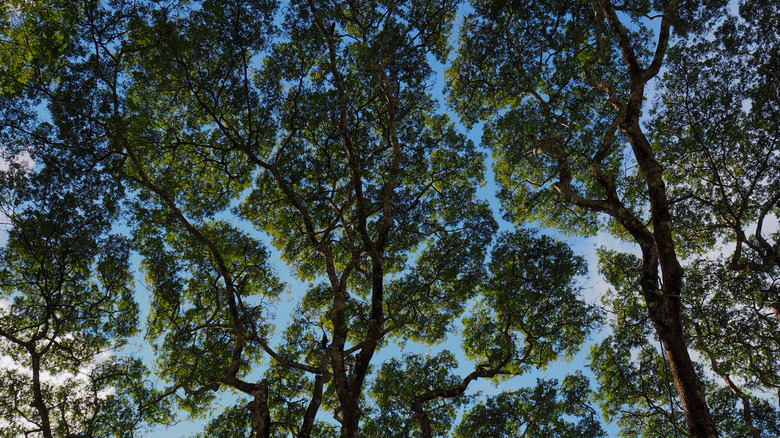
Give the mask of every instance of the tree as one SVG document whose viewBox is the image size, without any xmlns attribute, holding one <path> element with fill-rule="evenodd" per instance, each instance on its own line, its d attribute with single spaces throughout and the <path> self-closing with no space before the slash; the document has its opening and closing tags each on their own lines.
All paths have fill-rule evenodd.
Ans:
<svg viewBox="0 0 780 438">
<path fill-rule="evenodd" d="M 755 437 L 767 433 L 760 401 L 753 400 L 752 391 L 777 391 L 779 382 L 776 361 L 763 359 L 774 355 L 779 324 L 777 277 L 780 269 L 776 227 L 780 197 L 778 182 L 778 117 L 780 108 L 778 92 L 780 25 L 777 21 L 778 6 L 772 2 L 746 2 L 739 5 L 738 14 L 724 18 L 715 31 L 716 39 L 694 38 L 679 44 L 670 52 L 669 67 L 662 81 L 666 91 L 655 105 L 653 122 L 661 158 L 673 169 L 668 177 L 683 240 L 691 253 L 708 247 L 700 241 L 719 238 L 734 245 L 732 254 L 717 261 L 697 260 L 692 263 L 687 288 L 694 299 L 689 307 L 690 337 L 712 370 L 733 395 L 742 401 L 742 417 L 750 434 Z M 698 165 L 679 158 L 679 149 L 702 157 Z"/>
<path fill-rule="evenodd" d="M 500 436 L 525 435 L 604 436 L 595 408 L 633 434 L 711 436 L 723 434 L 778 434 L 778 410 L 757 394 L 777 387 L 777 236 L 762 227 L 777 215 L 776 6 L 765 1 L 742 6 L 740 18 L 729 18 L 719 2 L 535 3 L 475 2 L 462 27 L 461 47 L 449 73 L 451 103 L 469 123 L 486 120 L 484 143 L 492 149 L 505 212 L 515 227 L 500 232 L 477 188 L 484 183 L 485 157 L 454 125 L 431 94 L 435 66 L 447 62 L 458 2 L 394 1 L 359 2 L 234 0 L 81 2 L 48 1 L 3 3 L 0 80 L 3 153 L 17 158 L 28 152 L 36 165 L 26 170 L 18 158 L 4 173 L 2 201 L 13 224 L 3 254 L 3 291 L 15 300 L 2 323 L 20 361 L 38 361 L 63 376 L 91 363 L 89 378 L 69 382 L 94 391 L 71 399 L 53 396 L 42 380 L 11 373 L 16 385 L 0 395 L 0 405 L 40 423 L 33 435 L 102 434 L 118 418 L 129 435 L 146 422 L 165 420 L 168 400 L 195 415 L 215 414 L 200 436 Z M 580 373 L 482 397 L 472 390 L 478 379 L 498 384 L 572 357 L 605 317 L 579 295 L 586 264 L 563 243 L 527 228 L 530 219 L 586 236 L 604 229 L 638 245 L 643 257 L 603 250 L 600 268 L 613 289 L 606 295 L 611 333 L 592 347 L 589 365 L 598 379 L 594 394 Z M 156 372 L 168 386 L 152 390 L 135 384 L 145 373 L 136 358 L 99 360 L 99 351 L 116 351 L 136 328 L 128 271 L 129 244 L 139 254 L 148 292 L 147 340 L 156 352 Z M 736 243 L 729 262 L 703 258 L 720 239 Z M 649 116 L 642 111 L 650 81 L 663 73 L 658 100 Z M 461 340 L 462 351 L 448 351 L 436 345 L 450 336 Z M 725 152 L 733 144 L 747 157 L 748 168 Z M 235 394 L 227 409 L 215 401 L 224 390 Z M 691 151 L 708 158 L 703 165 L 687 159 Z M 52 288 L 28 278 L 55 278 Z M 20 404 L 20 394 L 30 394 L 31 409 Z M 702 363 L 693 362 L 689 349 L 699 351 Z M 703 377 L 710 370 L 725 387 Z"/>
<path fill-rule="evenodd" d="M 479 0 L 464 22 L 459 55 L 449 72 L 453 106 L 469 121 L 487 120 L 483 141 L 494 151 L 497 178 L 508 217 L 514 221 L 539 220 L 570 233 L 591 234 L 603 228 L 638 245 L 643 258 L 628 260 L 614 253 L 603 252 L 616 291 L 611 300 L 620 315 L 612 326 L 616 333 L 591 353 L 593 365 L 607 394 L 607 413 L 637 397 L 645 405 L 640 411 L 668 416 L 665 427 L 676 425 L 675 402 L 663 409 L 666 366 L 673 382 L 690 436 L 706 437 L 718 435 L 704 384 L 688 350 L 690 342 L 711 357 L 709 366 L 726 379 L 734 368 L 723 369 L 719 363 L 733 353 L 706 351 L 717 335 L 697 322 L 717 318 L 714 307 L 697 306 L 695 275 L 685 276 L 681 259 L 690 254 L 706 252 L 721 235 L 737 241 L 732 267 L 775 272 L 775 248 L 762 237 L 762 223 L 777 212 L 776 176 L 777 123 L 767 122 L 777 115 L 776 70 L 777 39 L 776 6 L 761 2 L 740 7 L 741 17 L 725 17 L 725 5 L 714 2 L 558 2 L 517 6 Z M 643 126 L 643 106 L 649 83 L 668 63 L 669 69 L 661 89 L 664 97 L 657 106 L 655 118 Z M 633 350 L 648 353 L 640 362 L 648 366 L 654 380 L 642 389 L 636 385 L 641 368 L 625 369 Z M 764 305 L 755 294 L 730 304 L 749 301 L 755 310 L 750 333 L 754 336 L 774 327 L 758 322 Z M 649 323 L 660 340 L 667 365 L 656 362 L 654 348 L 647 346 Z M 729 384 L 745 406 L 745 423 L 750 430 L 749 395 Z M 736 147 L 749 153 L 748 167 L 735 152 Z M 743 114 L 741 96 L 756 106 Z M 758 224 L 752 239 L 745 236 L 745 227 Z M 691 264 L 688 273 L 705 265 Z M 745 258 L 744 247 L 754 252 Z"/>
<path fill-rule="evenodd" d="M 167 420 L 170 414 L 161 394 L 147 383 L 148 372 L 139 359 L 120 354 L 128 339 L 137 333 L 138 308 L 134 300 L 129 257 L 131 241 L 111 232 L 123 192 L 109 172 L 116 158 L 106 152 L 105 143 L 95 139 L 94 126 L 75 116 L 74 112 L 96 110 L 84 96 L 94 91 L 83 81 L 94 60 L 80 58 L 87 37 L 82 20 L 85 11 L 66 2 L 12 2 L 3 2 L 0 84 L 0 145 L 3 165 L 0 192 L 0 215 L 4 220 L 4 246 L 0 252 L 0 336 L 3 346 L 3 364 L 0 377 L 0 436 L 84 437 L 131 436 L 150 423 Z M 46 109 L 36 108 L 45 97 Z"/>
<path fill-rule="evenodd" d="M 428 57 L 444 61 L 456 3 L 352 3 L 290 2 L 279 30 L 273 26 L 274 4 L 250 1 L 227 4 L 206 1 L 196 7 L 151 8 L 116 55 L 118 74 L 104 79 L 115 103 L 104 128 L 125 165 L 119 173 L 139 193 L 134 203 L 136 240 L 153 293 L 150 333 L 156 338 L 162 375 L 183 392 L 181 406 L 200 413 L 219 390 L 228 387 L 250 397 L 243 418 L 236 407 L 224 412 L 208 429 L 229 436 L 357 436 L 363 423 L 369 430 L 383 424 L 428 436 L 447 432 L 452 412 L 475 379 L 519 374 L 574 353 L 600 318 L 593 308 L 583 303 L 573 282 L 584 266 L 564 245 L 524 232 L 500 238 L 486 276 L 484 257 L 496 227 L 487 204 L 474 196 L 483 179 L 484 158 L 437 108 L 428 91 L 433 72 Z M 462 378 L 451 373 L 452 355 L 446 352 L 429 361 L 410 355 L 402 362 L 385 362 L 368 392 L 373 358 L 388 342 L 435 344 L 446 337 L 469 303 L 480 301 L 466 324 L 474 337 L 468 340 L 475 370 Z M 269 261 L 271 254 L 262 239 L 236 224 L 251 225 L 272 243 L 287 268 L 310 286 L 295 293 L 298 303 L 282 336 L 274 337 L 271 304 L 286 290 Z M 397 395 L 379 381 L 396 376 L 426 375 L 433 379 L 424 385 L 400 388 Z M 320 411 L 330 411 L 338 427 L 321 420 Z M 564 302 L 564 312 L 544 312 Z M 391 405 L 403 416 L 381 411 Z M 404 425 L 403 415 L 412 415 L 415 420 Z"/>
<path fill-rule="evenodd" d="M 108 233 L 109 222 L 105 210 L 95 206 L 89 189 L 70 180 L 66 183 L 44 171 L 28 177 L 25 184 L 35 197 L 16 204 L 13 211 L 2 210 L 11 217 L 8 241 L 0 254 L 0 297 L 7 301 L 0 312 L 0 337 L 3 341 L 4 366 L 1 372 L 0 412 L 3 419 L 0 436 L 36 435 L 46 437 L 90 437 L 116 435 L 131 436 L 146 423 L 166 415 L 165 403 L 160 402 L 156 393 L 144 385 L 147 372 L 140 360 L 116 354 L 137 330 L 137 306 L 134 301 L 128 260 L 129 241 Z"/>
<path fill-rule="evenodd" d="M 567 376 L 560 384 L 557 380 L 538 380 L 534 388 L 524 388 L 514 392 L 506 391 L 481 403 L 469 412 L 456 430 L 456 436 L 471 437 L 512 437 L 516 436 L 541 437 L 555 436 L 560 437 L 601 437 L 606 436 L 601 428 L 594 409 L 589 404 L 589 381 L 580 374 Z M 572 417 L 580 421 L 571 422 Z"/>
<path fill-rule="evenodd" d="M 423 58 L 427 52 L 439 55 L 452 5 L 429 9 L 423 4 L 345 10 L 305 3 L 291 3 L 285 23 L 289 39 L 271 44 L 271 4 L 255 3 L 224 5 L 206 2 L 201 10 L 184 10 L 154 18 L 147 34 L 168 36 L 128 70 L 144 80 L 129 90 L 124 126 L 112 135 L 128 159 L 124 175 L 152 196 L 145 197 L 160 206 L 154 211 L 139 206 L 139 214 L 157 214 L 166 221 L 140 219 L 138 237 L 155 290 L 153 333 L 166 336 L 162 348 L 187 354 L 166 355 L 163 372 L 193 395 L 225 385 L 252 396 L 253 431 L 258 437 L 283 432 L 309 437 L 323 401 L 341 424 L 341 436 L 357 436 L 361 397 L 372 357 L 382 342 L 402 329 L 424 339 L 437 339 L 473 292 L 473 284 L 482 267 L 480 258 L 495 226 L 486 207 L 474 201 L 474 187 L 483 170 L 481 160 L 472 160 L 474 151 L 443 117 L 429 113 L 432 104 L 423 89 L 430 70 Z M 272 345 L 265 301 L 279 293 L 263 243 L 214 216 L 228 208 L 235 201 L 238 217 L 270 235 L 281 254 L 312 287 L 307 291 L 280 348 Z M 246 375 L 259 365 L 261 351 L 272 359 L 265 376 L 253 382 Z M 268 52 L 263 70 L 248 65 L 261 49 Z M 418 249 L 417 269 L 408 269 L 404 262 Z M 274 420 L 288 415 L 291 408 L 300 414 L 282 423 Z M 326 382 L 334 399 L 323 398 Z"/>
</svg>

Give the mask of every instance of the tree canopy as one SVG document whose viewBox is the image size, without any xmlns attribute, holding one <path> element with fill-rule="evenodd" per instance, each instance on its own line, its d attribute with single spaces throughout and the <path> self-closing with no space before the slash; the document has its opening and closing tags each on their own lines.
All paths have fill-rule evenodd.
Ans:
<svg viewBox="0 0 780 438">
<path fill-rule="evenodd" d="M 0 5 L 0 206 L 5 225 L 0 268 L 0 338 L 3 343 L 0 436 L 84 437 L 135 436 L 175 421 L 176 414 L 208 419 L 198 437 L 608 436 L 780 436 L 780 239 L 779 132 L 780 90 L 780 11 L 774 1 L 544 1 L 347 1 L 301 0 L 106 1 L 10 0 Z M 589 264 L 548 229 L 570 236 L 614 235 L 626 244 L 599 250 L 599 273 L 610 286 L 599 306 L 582 298 Z M 494 172 L 505 225 L 500 226 L 482 192 L 488 170 Z M 587 345 L 591 354 L 569 374 L 546 374 L 562 361 L 571 361 Z M 475 145 L 458 122 L 483 128 L 482 145 Z M 127 344 L 147 344 L 149 354 L 133 353 Z M 445 95 L 433 91 L 444 70 Z"/>
</svg>

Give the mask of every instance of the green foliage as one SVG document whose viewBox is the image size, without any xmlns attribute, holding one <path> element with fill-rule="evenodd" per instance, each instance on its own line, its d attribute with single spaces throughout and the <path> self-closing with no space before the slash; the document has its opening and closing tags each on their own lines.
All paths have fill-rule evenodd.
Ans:
<svg viewBox="0 0 780 438">
<path fill-rule="evenodd" d="M 86 9 L 80 5 L 75 7 L 69 1 L 52 0 L 29 2 L 21 0 L 9 0 L 0 5 L 0 33 L 3 37 L 0 47 L 0 79 L 0 95 L 32 95 L 24 88 L 30 83 L 47 86 L 55 81 L 59 74 L 58 70 L 64 66 L 64 56 L 79 47 L 74 41 L 78 39 L 77 27 Z"/>
<path fill-rule="evenodd" d="M 776 312 L 777 234 L 765 231 L 778 215 L 777 123 L 766 123 L 777 118 L 777 65 L 778 35 L 776 2 L 743 2 L 736 16 L 723 2 L 577 2 L 515 3 L 475 1 L 463 24 L 458 55 L 447 72 L 451 106 L 470 124 L 485 121 L 482 143 L 491 149 L 506 218 L 518 224 L 534 219 L 570 234 L 590 235 L 602 230 L 639 245 L 643 258 L 601 250 L 601 271 L 615 289 L 604 302 L 616 316 L 610 319 L 612 334 L 591 352 L 591 364 L 599 381 L 599 400 L 607 417 L 617 417 L 625 436 L 663 436 L 687 433 L 673 392 L 702 394 L 696 384 L 705 363 L 743 404 L 744 424 L 723 429 L 726 434 L 746 429 L 758 437 L 750 419 L 752 390 L 775 388 L 771 375 L 776 367 L 764 342 L 772 343 Z M 684 274 L 678 259 L 708 253 L 723 239 L 737 243 L 729 263 L 711 264 L 690 260 Z M 686 420 L 695 436 L 714 434 L 703 396 L 684 402 L 704 407 Z M 649 117 L 642 109 L 650 79 L 663 71 L 656 104 Z M 725 328 L 737 324 L 756 342 L 723 342 Z M 723 266 L 749 273 L 755 284 L 730 280 L 723 270 Z M 686 342 L 703 354 L 703 364 L 689 365 Z M 659 355 L 653 347 L 655 334 L 674 351 Z M 688 378 L 670 377 L 686 366 Z M 753 291 L 761 290 L 769 291 L 759 299 Z M 498 356 L 500 348 L 484 354 Z M 732 376 L 747 380 L 737 385 Z M 755 383 L 760 373 L 765 383 Z"/>
<path fill-rule="evenodd" d="M 138 332 L 138 312 L 130 267 L 130 241 L 110 232 L 118 191 L 113 187 L 110 180 L 82 169 L 96 165 L 97 160 L 80 148 L 60 148 L 53 141 L 30 154 L 42 164 L 29 170 L 13 185 L 5 188 L 1 211 L 8 213 L 7 241 L 0 252 L 0 299 L 4 300 L 0 314 L 0 337 L 5 345 L 0 397 L 1 435 L 6 436 L 30 435 L 39 436 L 133 436 L 144 424 L 167 420 L 170 414 L 159 392 L 145 383 L 147 372 L 141 361 L 119 355 L 129 338 Z"/>
<path fill-rule="evenodd" d="M 200 436 L 573 436 L 604 436 L 595 406 L 627 436 L 686 436 L 687 430 L 663 344 L 699 352 L 692 376 L 708 371 L 706 403 L 724 435 L 778 435 L 777 409 L 762 394 L 778 387 L 778 234 L 768 230 L 778 215 L 778 9 L 773 1 L 744 2 L 734 11 L 721 0 L 666 2 L 507 2 L 476 0 L 465 11 L 454 59 L 449 60 L 458 2 L 398 1 L 341 2 L 289 0 L 82 2 L 9 0 L 0 6 L 0 210 L 8 224 L 0 254 L 0 332 L 10 366 L 2 371 L 0 434 L 37 433 L 43 436 L 134 436 L 145 424 L 170 421 L 170 402 L 193 415 L 214 415 Z M 601 249 L 600 270 L 613 289 L 602 300 L 613 317 L 584 302 L 580 288 L 587 264 L 563 243 L 524 227 L 530 222 L 556 228 L 567 235 L 591 236 L 602 231 L 639 245 L 642 257 Z M 591 348 L 590 367 L 596 378 L 595 395 L 581 374 L 480 398 L 468 389 L 476 379 L 502 381 L 571 359 L 606 319 L 612 331 Z M 447 101 L 469 127 L 484 122 L 482 145 L 490 150 L 503 213 L 515 229 L 501 231 L 477 189 L 485 184 L 486 155 L 460 131 L 431 94 L 438 68 L 446 62 Z M 163 390 L 146 384 L 148 373 L 139 358 L 122 356 L 130 338 L 138 335 L 139 306 L 134 302 L 132 249 L 140 255 L 149 305 L 145 341 L 154 347 L 156 374 L 169 385 Z M 419 353 L 460 333 L 462 352 Z M 642 112 L 650 79 L 663 71 L 652 112 Z M 723 241 L 736 244 L 730 259 L 701 260 Z M 239 400 L 225 409 L 214 402 L 227 389 Z M 412 353 L 397 358 L 387 353 L 393 343 Z"/>
<path fill-rule="evenodd" d="M 454 436 L 459 437 L 489 437 L 493 438 L 522 436 L 533 437 L 607 437 L 601 426 L 591 405 L 588 380 L 581 373 L 565 376 L 564 381 L 538 379 L 535 387 L 503 392 L 480 403 L 470 410 L 458 426 Z"/>
<path fill-rule="evenodd" d="M 371 390 L 375 406 L 371 407 L 372 413 L 361 430 L 365 434 L 369 436 L 403 437 L 412 436 L 419 436 L 419 425 L 413 409 L 415 399 L 429 391 L 458 385 L 462 379 L 452 373 L 457 366 L 456 356 L 447 350 L 435 355 L 408 354 L 401 359 L 392 359 L 384 362 L 378 371 Z M 454 398 L 440 399 L 426 403 L 424 407 L 431 430 L 431 436 L 448 437 L 459 408 L 468 402 L 468 397 L 460 396 Z"/>
<path fill-rule="evenodd" d="M 749 400 L 762 395 L 768 388 L 775 387 L 780 379 L 780 368 L 774 358 L 778 343 L 777 331 L 780 325 L 774 300 L 776 292 L 774 280 L 768 281 L 762 276 L 748 274 L 727 269 L 718 261 L 697 260 L 691 267 L 686 292 L 690 297 L 689 316 L 690 321 L 689 328 L 693 346 L 700 352 L 718 377 L 734 393 Z M 760 418 L 758 411 L 771 418 L 780 415 L 780 411 L 775 407 L 761 408 L 757 399 L 756 404 L 747 410 L 756 410 L 755 418 Z"/>
<path fill-rule="evenodd" d="M 776 176 L 780 170 L 777 156 L 778 136 L 775 122 L 780 115 L 777 78 L 778 71 L 777 56 L 780 39 L 777 23 L 770 18 L 778 13 L 777 5 L 772 2 L 747 2 L 740 6 L 739 15 L 724 18 L 715 31 L 715 39 L 700 37 L 682 41 L 670 51 L 669 68 L 663 78 L 664 93 L 657 98 L 651 126 L 656 133 L 656 149 L 668 167 L 666 177 L 674 197 L 679 200 L 675 208 L 683 244 L 689 252 L 705 252 L 718 237 L 738 243 L 732 262 L 739 265 L 770 264 L 766 258 L 776 237 L 762 235 L 767 232 L 761 229 L 778 215 L 777 197 L 780 190 Z M 683 159 L 688 156 L 699 156 L 699 160 Z"/>
<path fill-rule="evenodd" d="M 606 130 L 611 121 L 610 106 L 583 76 L 582 69 L 597 57 L 596 73 L 618 83 L 624 80 L 617 69 L 618 53 L 614 46 L 606 46 L 600 56 L 592 40 L 594 30 L 593 11 L 587 3 L 557 2 L 506 5 L 501 2 L 472 2 L 474 11 L 466 17 L 461 30 L 461 44 L 457 57 L 448 70 L 449 101 L 467 123 L 486 120 L 482 143 L 493 151 L 495 177 L 500 187 L 499 197 L 504 204 L 507 217 L 515 222 L 536 221 L 571 234 L 592 235 L 601 224 L 594 214 L 566 207 L 560 194 L 553 184 L 560 169 L 553 158 L 568 157 L 566 172 L 570 173 L 576 193 L 587 198 L 601 197 L 606 194 L 590 173 L 590 157 L 602 146 L 598 132 Z M 606 173 L 623 173 L 625 161 L 619 140 L 609 146 L 615 151 L 600 164 Z M 550 149 L 552 142 L 560 142 L 560 152 Z M 630 193 L 630 184 L 620 181 L 621 188 Z"/>
<path fill-rule="evenodd" d="M 206 438 L 210 437 L 219 438 L 238 438 L 250 436 L 251 430 L 251 417 L 249 416 L 245 407 L 240 405 L 236 405 L 225 409 L 222 413 L 207 424 L 203 432 L 195 436 L 199 438 Z"/>
<path fill-rule="evenodd" d="M 780 436 L 780 414 L 775 406 L 763 397 L 751 396 L 747 398 L 750 408 L 750 423 L 748 423 L 745 411 L 746 400 L 739 397 L 731 390 L 727 388 L 716 388 L 708 395 L 713 414 L 725 432 L 725 436 L 734 437 L 754 435 L 757 433 L 761 436 L 774 437 Z"/>
<path fill-rule="evenodd" d="M 590 331 L 598 327 L 601 319 L 596 309 L 583 301 L 575 282 L 576 276 L 585 274 L 585 260 L 573 254 L 566 245 L 547 236 L 538 236 L 535 232 L 524 230 L 500 234 L 492 251 L 489 264 L 490 273 L 482 299 L 473 306 L 472 314 L 464 319 L 464 350 L 469 357 L 487 366 L 501 364 L 514 373 L 520 374 L 534 367 L 542 369 L 561 356 L 570 359 L 580 348 Z"/>
<path fill-rule="evenodd" d="M 773 359 L 777 319 L 768 317 L 766 306 L 771 288 L 760 279 L 727 269 L 719 261 L 699 260 L 688 266 L 684 292 L 687 304 L 684 310 L 692 349 L 697 350 L 702 356 L 700 366 L 712 370 L 714 377 L 707 381 L 707 401 L 720 428 L 726 436 L 745 436 L 752 426 L 761 436 L 776 436 L 775 425 L 780 411 L 766 400 L 762 389 L 776 384 L 776 363 Z M 612 334 L 599 344 L 591 347 L 589 367 L 594 371 L 599 382 L 599 404 L 606 420 L 616 420 L 623 436 L 687 436 L 682 410 L 674 393 L 674 385 L 659 342 L 653 342 L 653 329 L 643 305 L 639 303 L 640 290 L 637 280 L 638 260 L 632 256 L 601 251 L 601 272 L 615 288 L 604 299 L 604 304 L 615 313 L 610 322 Z"/>
<path fill-rule="evenodd" d="M 123 59 L 128 83 L 121 141 L 129 159 L 123 172 L 138 190 L 136 239 L 154 296 L 149 334 L 162 339 L 158 347 L 164 377 L 197 393 L 182 402 L 196 412 L 218 382 L 249 392 L 232 378 L 243 379 L 257 369 L 270 387 L 269 408 L 280 427 L 297 431 L 315 390 L 312 373 L 322 367 L 346 374 L 334 376 L 325 392 L 324 406 L 337 412 L 338 379 L 350 379 L 362 356 L 369 357 L 390 338 L 434 343 L 445 337 L 475 291 L 484 271 L 482 260 L 496 227 L 486 203 L 474 199 L 484 171 L 483 156 L 454 127 L 427 92 L 433 72 L 427 56 L 444 59 L 455 4 L 415 2 L 356 6 L 290 2 L 277 29 L 271 20 L 275 4 L 230 5 L 205 2 L 198 7 L 150 10 L 127 43 L 138 50 Z M 280 340 L 273 340 L 270 330 L 270 305 L 283 288 L 271 269 L 262 243 L 220 224 L 226 216 L 254 227 L 278 249 L 286 271 L 313 285 L 304 294 Z M 343 361 L 353 371 L 339 371 L 331 361 Z M 379 332 L 371 333 L 378 317 L 382 318 Z M 242 241 L 233 249 L 227 242 Z M 354 378 L 364 379 L 365 368 Z"/>
</svg>

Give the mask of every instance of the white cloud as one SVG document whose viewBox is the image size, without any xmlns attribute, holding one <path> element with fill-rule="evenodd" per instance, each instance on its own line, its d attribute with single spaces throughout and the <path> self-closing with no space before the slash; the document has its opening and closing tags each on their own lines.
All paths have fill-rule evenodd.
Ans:
<svg viewBox="0 0 780 438">
<path fill-rule="evenodd" d="M 113 352 L 109 350 L 101 352 L 94 356 L 92 361 L 81 368 L 76 373 L 64 372 L 60 372 L 56 374 L 43 370 L 40 375 L 40 378 L 43 383 L 55 386 L 59 386 L 74 380 L 84 384 L 88 384 L 88 376 L 94 369 L 96 365 L 106 361 L 114 356 Z M 0 355 L 0 370 L 12 370 L 29 377 L 32 377 L 32 371 L 27 367 L 23 366 L 7 355 Z M 100 392 L 113 393 L 113 387 Z M 70 334 L 63 337 L 67 339 L 74 338 Z"/>
<path fill-rule="evenodd" d="M 4 172 L 9 170 L 11 163 L 14 163 L 22 166 L 28 171 L 32 169 L 35 164 L 31 157 L 29 153 L 25 151 L 10 158 L 5 147 L 0 147 L 0 171 Z"/>
</svg>

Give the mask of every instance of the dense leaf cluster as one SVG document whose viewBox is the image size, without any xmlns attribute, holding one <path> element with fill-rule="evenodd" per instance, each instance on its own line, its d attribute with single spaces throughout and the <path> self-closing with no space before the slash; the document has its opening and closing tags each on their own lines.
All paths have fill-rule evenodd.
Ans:
<svg viewBox="0 0 780 438">
<path fill-rule="evenodd" d="M 0 254 L 0 436 L 86 437 L 129 436 L 173 421 L 175 409 L 210 419 L 198 437 L 606 436 L 607 423 L 622 436 L 779 436 L 780 416 L 774 394 L 780 389 L 779 209 L 780 11 L 772 1 L 568 1 L 334 1 L 321 0 L 129 1 L 8 0 L 0 5 L 0 210 L 4 224 Z M 581 297 L 587 262 L 562 242 L 529 228 L 540 224 L 582 237 L 609 232 L 628 244 L 599 251 L 600 272 L 610 286 L 601 309 Z M 523 378 L 573 359 L 596 330 L 605 330 L 591 346 L 585 372 L 537 379 L 535 386 L 522 387 Z M 489 149 L 506 225 L 502 231 L 481 196 Z M 482 148 L 475 146 L 441 106 L 433 89 L 444 66 L 447 104 L 468 127 L 483 123 Z M 128 350 L 138 343 L 149 347 L 143 356 Z"/>
</svg>

